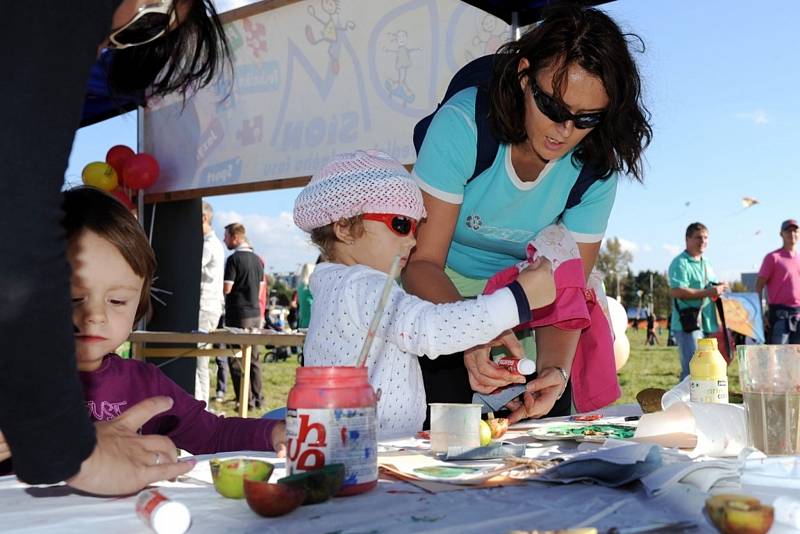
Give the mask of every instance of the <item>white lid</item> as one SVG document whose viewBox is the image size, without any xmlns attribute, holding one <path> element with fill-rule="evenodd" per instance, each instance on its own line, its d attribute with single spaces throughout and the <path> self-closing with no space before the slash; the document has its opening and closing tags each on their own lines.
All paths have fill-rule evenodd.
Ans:
<svg viewBox="0 0 800 534">
<path fill-rule="evenodd" d="M 526 358 L 526 359 L 520 359 L 517 365 L 517 368 L 520 374 L 524 375 L 528 375 L 533 374 L 536 370 L 536 366 L 534 361 Z"/>
<path fill-rule="evenodd" d="M 175 501 L 165 501 L 158 505 L 154 511 L 152 517 L 152 528 L 158 534 L 183 534 L 188 530 L 191 522 L 191 516 L 187 507 L 182 503 Z"/>
</svg>

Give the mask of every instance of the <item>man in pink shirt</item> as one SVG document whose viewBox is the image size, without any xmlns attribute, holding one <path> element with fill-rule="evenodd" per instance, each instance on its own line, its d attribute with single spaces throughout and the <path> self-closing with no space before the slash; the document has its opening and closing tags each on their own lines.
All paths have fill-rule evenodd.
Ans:
<svg viewBox="0 0 800 534">
<path fill-rule="evenodd" d="M 796 249 L 798 241 L 798 222 L 792 218 L 782 223 L 780 232 L 783 242 L 783 246 L 765 256 L 758 274 L 756 289 L 760 296 L 766 285 L 769 311 L 770 338 L 772 344 L 800 343 L 800 261 Z"/>
</svg>

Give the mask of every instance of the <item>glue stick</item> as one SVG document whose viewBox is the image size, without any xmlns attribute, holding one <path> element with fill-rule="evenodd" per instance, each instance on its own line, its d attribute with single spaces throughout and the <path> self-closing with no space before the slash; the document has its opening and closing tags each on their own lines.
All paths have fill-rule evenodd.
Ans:
<svg viewBox="0 0 800 534">
<path fill-rule="evenodd" d="M 529 375 L 534 373 L 536 369 L 535 361 L 525 358 L 521 359 L 509 357 L 505 357 L 497 360 L 495 363 L 500 366 L 512 372 L 523 375 Z"/>
<path fill-rule="evenodd" d="M 137 514 L 145 523 L 149 527 L 158 534 L 184 534 L 188 529 L 191 522 L 191 516 L 187 507 L 181 503 L 170 499 L 157 490 L 149 489 L 140 493 L 137 497 L 135 510 Z"/>
</svg>

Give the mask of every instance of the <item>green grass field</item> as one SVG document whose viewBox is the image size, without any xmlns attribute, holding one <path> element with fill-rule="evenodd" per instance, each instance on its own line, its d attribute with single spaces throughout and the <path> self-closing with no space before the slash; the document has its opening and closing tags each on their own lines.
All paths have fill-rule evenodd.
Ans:
<svg viewBox="0 0 800 534">
<path fill-rule="evenodd" d="M 635 403 L 635 396 L 642 389 L 649 387 L 669 389 L 677 383 L 680 371 L 677 347 L 665 347 L 666 339 L 664 335 L 660 337 L 661 346 L 644 347 L 645 329 L 634 331 L 629 328 L 627 333 L 631 346 L 631 354 L 626 364 L 618 374 L 623 396 L 616 403 Z M 259 409 L 248 413 L 249 417 L 259 417 L 265 412 L 278 407 L 285 406 L 288 393 L 294 382 L 295 370 L 298 365 L 296 356 L 290 356 L 287 361 L 265 363 L 263 360 L 264 348 L 261 347 L 263 389 L 266 403 Z M 231 384 L 223 403 L 211 400 L 211 408 L 227 415 L 236 415 L 236 407 Z M 734 359 L 728 371 L 730 391 L 739 391 L 738 367 Z M 212 358 L 211 369 L 211 393 L 216 392 L 216 367 Z"/>
</svg>

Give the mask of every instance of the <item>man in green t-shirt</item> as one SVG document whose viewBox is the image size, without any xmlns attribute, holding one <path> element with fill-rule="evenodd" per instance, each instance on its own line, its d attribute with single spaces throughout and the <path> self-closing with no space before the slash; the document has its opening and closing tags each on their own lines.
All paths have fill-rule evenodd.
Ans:
<svg viewBox="0 0 800 534">
<path fill-rule="evenodd" d="M 700 222 L 694 222 L 687 227 L 685 237 L 687 248 L 671 261 L 668 272 L 670 289 L 670 296 L 674 298 L 670 326 L 678 346 L 681 364 L 681 380 L 689 374 L 689 363 L 696 348 L 697 340 L 703 336 L 712 337 L 718 330 L 716 310 L 711 298 L 716 298 L 727 289 L 727 284 L 719 284 L 710 262 L 703 256 L 708 243 L 708 228 Z"/>
</svg>

